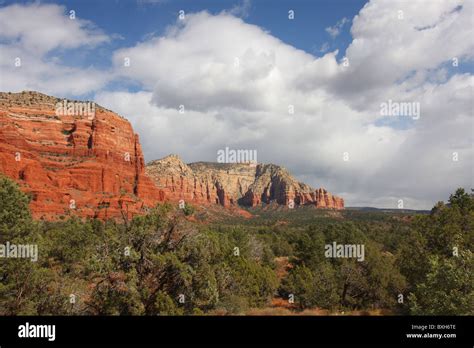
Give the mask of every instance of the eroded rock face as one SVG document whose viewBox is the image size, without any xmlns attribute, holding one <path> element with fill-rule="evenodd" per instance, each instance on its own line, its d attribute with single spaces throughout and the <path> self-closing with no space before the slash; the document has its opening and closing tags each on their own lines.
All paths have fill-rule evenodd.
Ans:
<svg viewBox="0 0 474 348">
<path fill-rule="evenodd" d="M 344 199 L 334 196 L 322 188 L 316 190 L 305 184 L 297 181 L 282 167 L 271 164 L 228 164 L 201 162 L 186 164 L 176 155 L 171 155 L 159 160 L 153 161 L 147 164 L 146 173 L 165 194 L 166 198 L 175 201 L 182 199 L 186 202 L 202 204 L 219 204 L 225 206 L 239 205 L 248 206 L 255 206 L 264 203 L 275 202 L 282 205 L 289 205 L 292 200 L 297 205 L 311 204 L 319 208 L 344 209 Z"/>
<path fill-rule="evenodd" d="M 309 186 L 296 181 L 284 168 L 270 164 L 225 164 L 201 162 L 185 164 L 175 154 L 145 165 L 139 139 L 126 119 L 100 106 L 95 106 L 94 115 L 57 114 L 56 106 L 60 99 L 35 92 L 0 93 L 0 172 L 17 181 L 23 190 L 32 196 L 30 207 L 35 218 L 57 219 L 62 215 L 77 215 L 81 217 L 118 218 L 143 213 L 158 202 L 167 201 L 177 202 L 181 200 L 199 205 L 218 204 L 225 207 L 250 206 L 273 202 L 284 205 L 293 201 L 295 205 L 312 204 L 317 207 L 343 209 L 344 201 L 322 189 L 315 190 Z"/>
<path fill-rule="evenodd" d="M 206 163 L 200 162 L 187 165 L 176 155 L 171 155 L 159 160 L 153 161 L 147 164 L 146 169 L 146 173 L 154 182 L 157 186 L 165 192 L 166 199 L 174 201 L 178 201 L 182 199 L 187 202 L 193 202 L 199 204 L 219 204 L 226 206 L 237 204 L 237 200 L 247 192 L 255 177 L 255 169 L 246 164 L 228 164 Z"/>
<path fill-rule="evenodd" d="M 34 216 L 50 219 L 69 214 L 85 217 L 114 218 L 142 212 L 164 198 L 163 192 L 157 189 L 144 172 L 144 159 L 138 137 L 127 120 L 114 113 L 99 106 L 95 107 L 95 116 L 85 115 L 57 115 L 55 107 L 59 99 L 35 92 L 0 93 L 0 172 L 16 180 L 24 191 L 32 195 L 31 208 Z"/>
</svg>

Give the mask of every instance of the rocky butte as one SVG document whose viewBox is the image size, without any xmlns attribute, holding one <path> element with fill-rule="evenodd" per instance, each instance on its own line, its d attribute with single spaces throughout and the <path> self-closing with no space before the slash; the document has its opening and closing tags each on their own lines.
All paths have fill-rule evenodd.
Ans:
<svg viewBox="0 0 474 348">
<path fill-rule="evenodd" d="M 290 175 L 286 169 L 280 166 L 272 164 L 232 163 L 220 163 L 200 162 L 185 164 L 177 155 L 170 155 L 162 159 L 153 161 L 146 165 L 146 173 L 164 193 L 166 197 L 174 201 L 182 199 L 186 202 L 200 204 L 219 204 L 225 207 L 239 205 L 253 207 L 261 204 L 275 202 L 281 205 L 289 205 L 291 201 L 296 205 L 313 205 L 318 208 L 344 209 L 344 200 L 331 194 L 322 188 L 316 189 L 298 181 Z"/>
<path fill-rule="evenodd" d="M 317 190 L 297 181 L 282 167 L 271 164 L 226 164 L 201 162 L 186 164 L 174 155 L 150 162 L 146 167 L 138 136 L 127 120 L 117 114 L 98 105 L 88 106 L 87 111 L 93 110 L 93 114 L 78 114 L 79 107 L 69 110 L 68 104 L 61 99 L 36 92 L 6 93 L 0 91 L 0 173 L 4 174 L 18 182 L 22 190 L 31 196 L 30 207 L 35 218 L 57 219 L 63 215 L 73 215 L 103 219 L 129 217 L 146 212 L 148 208 L 164 201 L 177 202 L 181 200 L 195 205 L 242 206 L 252 206 L 274 202 L 285 206 L 293 201 L 295 205 L 313 205 L 318 208 L 344 209 L 344 201 L 321 188 Z M 58 104 L 63 112 L 58 114 Z"/>
<path fill-rule="evenodd" d="M 55 108 L 60 99 L 35 92 L 24 92 L 20 93 L 0 93 L 0 172 L 16 180 L 24 191 L 31 195 L 31 209 L 35 218 L 57 219 L 61 215 L 77 215 L 83 217 L 113 218 L 121 217 L 123 213 L 130 215 L 141 212 L 158 201 L 164 199 L 164 195 L 150 180 L 144 173 L 144 160 L 138 136 L 134 132 L 129 122 L 118 115 L 100 106 L 95 107 L 95 115 L 58 115 Z"/>
</svg>

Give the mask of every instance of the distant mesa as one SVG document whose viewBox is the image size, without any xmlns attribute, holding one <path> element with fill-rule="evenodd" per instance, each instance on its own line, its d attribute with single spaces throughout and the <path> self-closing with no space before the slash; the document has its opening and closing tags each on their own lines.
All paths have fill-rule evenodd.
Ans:
<svg viewBox="0 0 474 348">
<path fill-rule="evenodd" d="M 321 188 L 316 190 L 309 186 L 294 179 L 288 171 L 281 166 L 270 164 L 232 163 L 199 162 L 186 164 L 176 155 L 170 155 L 162 159 L 153 161 L 146 165 L 146 173 L 152 179 L 156 186 L 165 192 L 165 196 L 175 200 L 182 199 L 200 204 L 219 204 L 225 207 L 239 205 L 253 207 L 264 203 L 268 204 L 274 202 L 283 205 L 308 205 L 313 205 L 320 208 L 344 209 L 344 199 L 335 196 Z"/>
<path fill-rule="evenodd" d="M 31 209 L 35 218 L 56 219 L 63 215 L 72 215 L 105 219 L 142 214 L 159 202 L 183 200 L 195 205 L 250 206 L 273 202 L 284 205 L 292 203 L 296 205 L 311 204 L 319 208 L 344 209 L 344 199 L 332 195 L 324 189 L 315 189 L 297 181 L 282 167 L 271 164 L 226 164 L 202 162 L 184 164 L 176 154 L 145 164 L 139 138 L 128 121 L 117 114 L 98 105 L 94 106 L 94 114 L 74 115 L 65 112 L 58 115 L 56 108 L 59 102 L 66 105 L 62 99 L 35 92 L 8 93 L 0 92 L 0 172 L 17 181 L 22 189 L 31 196 Z"/>
</svg>

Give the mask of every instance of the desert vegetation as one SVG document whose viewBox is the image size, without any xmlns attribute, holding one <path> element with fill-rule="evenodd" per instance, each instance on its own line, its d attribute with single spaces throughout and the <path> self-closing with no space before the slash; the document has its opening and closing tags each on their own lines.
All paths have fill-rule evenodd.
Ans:
<svg viewBox="0 0 474 348">
<path fill-rule="evenodd" d="M 123 221 L 70 218 L 52 222 L 32 219 L 28 207 L 29 198 L 9 179 L 2 177 L 0 181 L 0 243 L 34 244 L 38 246 L 37 262 L 20 258 L 0 258 L 0 315 L 222 315 L 245 314 L 306 314 L 311 310 L 319 314 L 350 313 L 461 315 L 474 315 L 474 260 L 472 247 L 474 243 L 474 199 L 461 188 L 451 195 L 447 204 L 437 203 L 429 214 L 352 211 L 334 212 L 314 209 L 276 210 L 254 210 L 255 218 L 228 218 L 206 223 L 195 217 L 200 213 L 189 205 L 185 210 L 166 204 L 159 204 L 146 215 Z M 324 246 L 333 242 L 365 244 L 365 260 L 329 258 L 324 255 Z"/>
</svg>

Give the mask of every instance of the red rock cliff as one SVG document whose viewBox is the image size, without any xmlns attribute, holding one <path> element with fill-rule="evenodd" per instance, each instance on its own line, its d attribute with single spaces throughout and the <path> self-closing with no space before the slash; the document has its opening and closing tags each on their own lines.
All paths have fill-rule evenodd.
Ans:
<svg viewBox="0 0 474 348">
<path fill-rule="evenodd" d="M 84 217 L 119 217 L 126 212 L 130 215 L 142 212 L 148 206 L 152 206 L 158 201 L 164 199 L 164 195 L 144 174 L 144 160 L 139 140 L 128 121 L 116 114 L 99 106 L 95 105 L 95 115 L 58 115 L 55 105 L 62 100 L 35 92 L 0 93 L 0 172 L 16 180 L 24 191 L 32 196 L 31 207 L 34 216 L 52 219 L 69 214 Z"/>
<path fill-rule="evenodd" d="M 35 92 L 0 93 L 0 172 L 16 180 L 24 191 L 31 195 L 31 209 L 35 218 L 55 219 L 63 215 L 76 215 L 84 217 L 114 218 L 141 213 L 158 202 L 166 200 L 176 202 L 182 199 L 193 204 L 217 204 L 227 207 L 239 205 L 250 206 L 273 202 L 287 206 L 292 200 L 297 205 L 309 204 L 321 208 L 344 209 L 344 199 L 332 195 L 324 189 L 315 189 L 294 179 L 284 168 L 271 164 L 227 164 L 199 162 L 186 165 L 175 154 L 150 163 L 145 167 L 140 141 L 128 121 L 113 112 L 96 105 L 93 116 L 75 113 L 58 114 L 56 107 L 60 99 Z"/>
<path fill-rule="evenodd" d="M 194 204 L 219 204 L 227 207 L 233 205 L 254 206 L 264 203 L 275 202 L 282 205 L 288 205 L 292 200 L 295 206 L 300 205 L 313 205 L 319 208 L 344 209 L 344 199 L 335 196 L 321 188 L 316 190 L 307 185 L 296 180 L 282 167 L 271 164 L 260 164 L 256 165 L 239 163 L 232 164 L 201 162 L 184 164 L 177 155 L 171 155 L 159 160 L 153 161 L 147 164 L 146 171 L 148 175 L 165 194 L 168 199 L 175 201 L 182 199 L 186 202 Z"/>
</svg>

